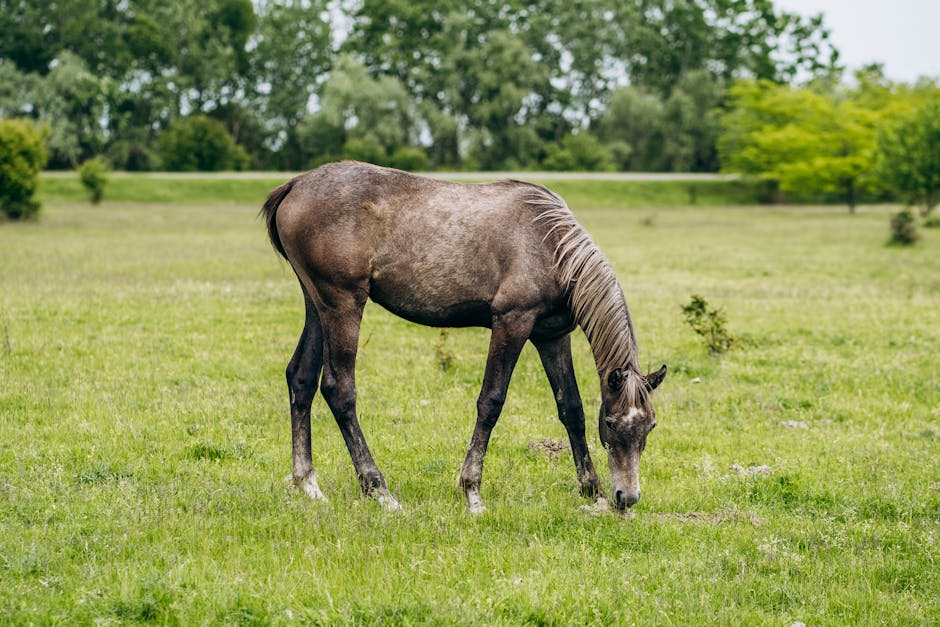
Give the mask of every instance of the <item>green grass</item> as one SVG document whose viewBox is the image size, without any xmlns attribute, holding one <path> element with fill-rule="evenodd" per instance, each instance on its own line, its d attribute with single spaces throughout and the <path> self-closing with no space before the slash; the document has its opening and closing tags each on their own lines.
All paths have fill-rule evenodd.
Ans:
<svg viewBox="0 0 940 627">
<path fill-rule="evenodd" d="M 928 229 L 913 248 L 886 247 L 890 208 L 862 207 L 855 217 L 838 208 L 605 208 L 604 202 L 571 203 L 620 276 L 637 326 L 643 363 L 671 367 L 656 399 L 659 423 L 643 458 L 643 499 L 630 517 L 582 513 L 570 455 L 550 458 L 528 447 L 533 440 L 565 437 L 534 350 L 524 351 L 487 458 L 483 489 L 488 512 L 472 519 L 454 483 L 471 433 L 487 341 L 484 330 L 439 331 L 408 324 L 370 304 L 363 325 L 358 383 L 362 424 L 377 460 L 407 512 L 395 516 L 362 499 L 340 435 L 321 398 L 314 401 L 314 462 L 329 503 L 317 505 L 289 487 L 290 431 L 283 371 L 302 326 L 302 302 L 292 275 L 270 248 L 255 214 L 269 184 L 250 201 L 177 204 L 48 202 L 39 223 L 0 224 L 0 623 L 9 624 L 157 623 L 162 624 L 792 624 L 929 624 L 940 616 L 940 368 L 940 232 Z M 711 358 L 680 312 L 695 292 L 723 310 L 739 342 L 721 358 Z M 596 416 L 598 387 L 587 345 L 578 334 L 575 358 L 588 416 Z M 606 486 L 606 464 L 589 417 L 589 442 Z M 770 465 L 772 474 L 741 477 L 728 467 Z M 452 358 L 449 370 L 438 367 L 442 353 Z"/>
<path fill-rule="evenodd" d="M 525 179 L 546 184 L 564 196 L 572 206 L 609 207 L 634 207 L 673 206 L 690 204 L 709 205 L 737 205 L 758 203 L 761 195 L 761 186 L 754 182 L 728 180 L 704 181 L 593 181 L 552 179 L 552 173 L 533 173 Z M 215 176 L 184 175 L 167 178 L 165 174 L 117 173 L 110 176 L 104 192 L 106 199 L 113 201 L 218 204 L 239 204 L 250 198 L 264 199 L 270 190 L 288 180 L 289 174 L 279 175 L 253 174 L 242 176 Z M 88 197 L 76 174 L 67 172 L 55 172 L 42 175 L 39 196 L 44 201 L 84 201 Z"/>
</svg>

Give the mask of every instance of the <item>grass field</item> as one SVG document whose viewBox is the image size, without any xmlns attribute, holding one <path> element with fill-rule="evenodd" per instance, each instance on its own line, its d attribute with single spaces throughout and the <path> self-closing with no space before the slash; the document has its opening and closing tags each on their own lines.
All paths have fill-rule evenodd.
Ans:
<svg viewBox="0 0 940 627">
<path fill-rule="evenodd" d="M 550 458 L 530 443 L 565 437 L 534 349 L 522 356 L 487 458 L 483 487 L 488 512 L 471 518 L 454 483 L 472 430 L 487 340 L 484 330 L 438 331 L 405 323 L 370 304 L 363 323 L 358 379 L 362 425 L 378 462 L 407 513 L 389 514 L 362 498 L 340 435 L 321 398 L 314 402 L 314 462 L 329 503 L 317 504 L 289 488 L 290 431 L 283 371 L 302 326 L 302 305 L 294 278 L 270 248 L 256 214 L 264 194 L 216 203 L 48 202 L 38 224 L 0 224 L 0 623 L 369 624 L 931 624 L 940 614 L 940 231 L 928 230 L 915 248 L 886 247 L 889 208 L 862 207 L 854 217 L 841 208 L 644 207 L 583 188 L 573 208 L 621 277 L 637 328 L 643 364 L 671 367 L 657 399 L 658 423 L 643 458 L 643 499 L 629 516 L 582 513 L 570 454 Z M 695 292 L 723 308 L 739 343 L 722 357 L 710 357 L 679 311 Z M 578 333 L 575 358 L 588 416 L 596 416 L 598 385 L 587 345 Z M 606 464 L 590 417 L 589 441 L 605 486 Z M 739 474 L 733 467 L 767 466 L 769 474 Z"/>
</svg>

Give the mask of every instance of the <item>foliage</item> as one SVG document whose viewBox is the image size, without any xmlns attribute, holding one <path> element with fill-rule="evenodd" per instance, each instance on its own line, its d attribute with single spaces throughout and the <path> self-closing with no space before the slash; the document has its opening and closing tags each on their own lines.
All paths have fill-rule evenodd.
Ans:
<svg viewBox="0 0 940 627">
<path fill-rule="evenodd" d="M 411 172 L 420 172 L 428 169 L 429 163 L 428 157 L 422 150 L 415 148 L 402 146 L 396 149 L 389 157 L 387 163 L 391 167 Z"/>
<path fill-rule="evenodd" d="M 727 330 L 727 323 L 725 315 L 720 309 L 710 309 L 706 300 L 700 296 L 693 294 L 689 304 L 682 307 L 682 311 L 688 324 L 694 332 L 704 338 L 710 354 L 716 355 L 726 352 L 735 343 L 737 338 Z"/>
<path fill-rule="evenodd" d="M 878 137 L 878 171 L 882 180 L 908 202 L 921 206 L 924 216 L 928 215 L 940 200 L 940 131 L 940 93 L 934 98 L 884 127 Z"/>
<path fill-rule="evenodd" d="M 858 103 L 859 94 L 854 92 L 831 92 L 773 84 L 766 81 L 738 81 L 729 89 L 729 102 L 721 120 L 723 132 L 717 143 L 723 170 L 760 176 L 778 182 L 781 190 L 795 194 L 810 192 L 839 193 L 853 212 L 860 191 L 871 189 L 875 182 L 871 166 L 876 134 L 877 112 Z"/>
<path fill-rule="evenodd" d="M 890 229 L 891 235 L 889 240 L 889 244 L 902 245 L 911 245 L 917 242 L 921 238 L 917 230 L 916 219 L 913 214 L 909 209 L 904 209 L 892 215 L 890 221 Z"/>
<path fill-rule="evenodd" d="M 38 127 L 26 120 L 0 120 L 0 211 L 7 217 L 14 220 L 35 218 L 41 207 L 34 197 L 39 181 L 39 174 L 45 165 L 47 157 L 45 142 L 48 132 L 48 127 Z"/>
<path fill-rule="evenodd" d="M 160 142 L 164 167 L 171 171 L 204 171 L 241 170 L 247 167 L 249 158 L 244 149 L 237 145 L 222 123 L 209 117 L 197 115 L 182 119 L 161 135 Z"/>
<path fill-rule="evenodd" d="M 99 156 L 85 161 L 79 168 L 79 179 L 88 193 L 90 202 L 93 204 L 99 204 L 103 198 L 105 188 L 108 182 L 108 176 L 110 167 L 107 161 Z"/>
<path fill-rule="evenodd" d="M 73 0 L 66 14 L 56 0 L 0 0 L 0 116 L 29 116 L 50 123 L 50 166 L 71 169 L 92 156 L 105 153 L 118 169 L 159 169 L 159 136 L 186 116 L 205 115 L 222 121 L 230 135 L 249 153 L 251 167 L 293 169 L 340 156 L 348 139 L 367 142 L 371 132 L 390 158 L 401 146 L 421 150 L 430 158 L 429 167 L 535 168 L 564 137 L 595 127 L 613 93 L 626 84 L 645 90 L 661 103 L 662 157 L 624 136 L 597 136 L 610 142 L 617 161 L 654 169 L 714 170 L 714 87 L 720 92 L 730 78 L 742 75 L 781 81 L 832 75 L 836 57 L 821 17 L 806 18 L 778 9 L 765 0 L 562 1 L 416 0 L 202 0 L 102 2 Z M 388 95 L 388 120 L 345 118 L 341 125 L 347 133 L 335 152 L 306 144 L 303 125 L 333 100 L 345 108 L 380 112 Z M 399 124 L 408 141 L 388 138 L 388 130 Z M 361 103 L 347 82 L 364 86 Z"/>
<path fill-rule="evenodd" d="M 609 171 L 614 169 L 613 160 L 613 151 L 602 143 L 594 136 L 585 132 L 566 136 L 559 144 L 550 144 L 546 146 L 546 156 L 542 162 L 542 166 L 545 170 L 554 171 Z"/>
</svg>

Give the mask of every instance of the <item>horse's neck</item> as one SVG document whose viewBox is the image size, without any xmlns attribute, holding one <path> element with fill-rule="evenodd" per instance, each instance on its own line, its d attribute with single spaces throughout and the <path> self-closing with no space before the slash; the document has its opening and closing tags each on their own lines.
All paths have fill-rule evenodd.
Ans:
<svg viewBox="0 0 940 627">
<path fill-rule="evenodd" d="M 632 323 L 623 293 L 610 266 L 599 249 L 579 224 L 562 199 L 544 189 L 534 188 L 527 197 L 527 202 L 541 212 L 535 220 L 546 228 L 545 240 L 552 243 L 556 278 L 567 294 L 572 317 L 585 333 L 591 346 L 598 371 L 602 375 L 612 369 L 638 365 L 636 341 Z"/>
<path fill-rule="evenodd" d="M 638 358 L 637 343 L 633 326 L 624 296 L 615 280 L 602 291 L 594 294 L 583 303 L 572 303 L 572 313 L 576 321 L 583 331 L 591 347 L 598 373 L 603 375 L 614 369 L 630 366 L 638 369 Z"/>
</svg>

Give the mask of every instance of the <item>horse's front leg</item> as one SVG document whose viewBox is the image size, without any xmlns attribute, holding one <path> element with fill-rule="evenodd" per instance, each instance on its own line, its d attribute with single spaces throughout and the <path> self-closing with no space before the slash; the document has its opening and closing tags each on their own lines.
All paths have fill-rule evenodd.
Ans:
<svg viewBox="0 0 940 627">
<path fill-rule="evenodd" d="M 466 458 L 459 477 L 459 487 L 464 491 L 471 514 L 479 514 L 485 510 L 480 493 L 483 464 L 491 432 L 497 421 L 504 403 L 511 375 L 523 347 L 533 327 L 535 315 L 528 312 L 515 312 L 494 317 L 487 361 L 481 390 L 477 403 L 477 419 Z"/>
<path fill-rule="evenodd" d="M 559 417 L 568 434 L 580 489 L 583 496 L 606 500 L 601 490 L 596 472 L 591 459 L 585 436 L 585 419 L 572 361 L 569 334 L 559 338 L 534 342 L 539 354 L 555 398 Z"/>
</svg>

